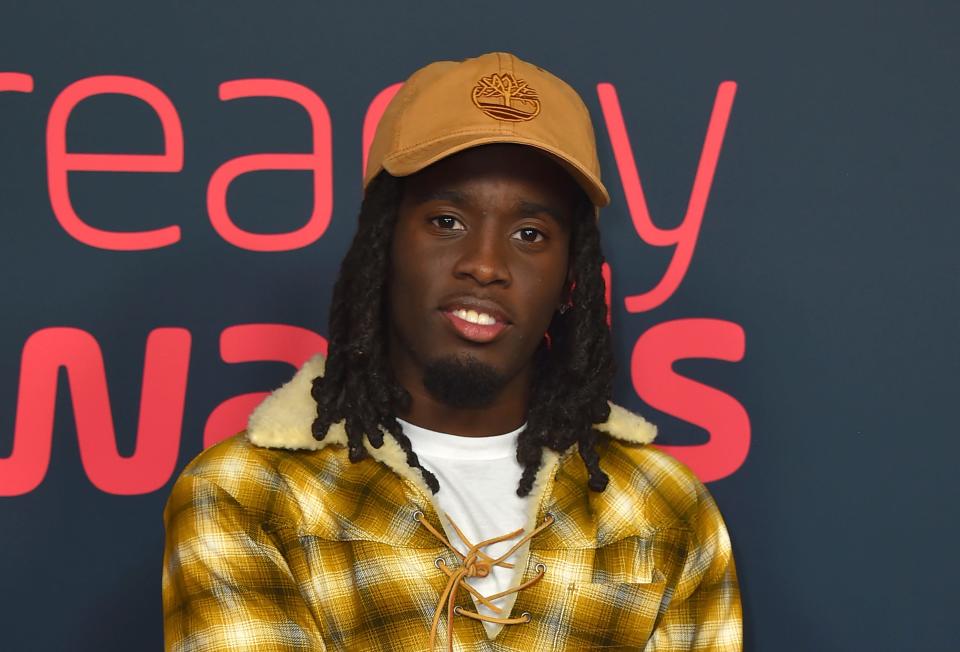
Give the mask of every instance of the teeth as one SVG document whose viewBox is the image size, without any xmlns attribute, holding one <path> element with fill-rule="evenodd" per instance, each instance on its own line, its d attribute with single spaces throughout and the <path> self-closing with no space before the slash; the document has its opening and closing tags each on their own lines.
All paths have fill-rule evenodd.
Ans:
<svg viewBox="0 0 960 652">
<path fill-rule="evenodd" d="M 496 323 L 496 320 L 491 316 L 485 313 L 479 312 L 472 310 L 458 309 L 453 311 L 453 314 L 459 318 L 468 322 L 481 325 L 492 325 Z"/>
</svg>

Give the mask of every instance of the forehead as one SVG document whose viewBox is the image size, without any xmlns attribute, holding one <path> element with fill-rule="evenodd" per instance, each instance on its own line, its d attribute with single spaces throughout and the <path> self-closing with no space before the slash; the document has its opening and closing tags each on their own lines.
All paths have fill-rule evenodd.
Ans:
<svg viewBox="0 0 960 652">
<path fill-rule="evenodd" d="M 514 201 L 543 204 L 559 214 L 571 216 L 583 193 L 569 174 L 548 155 L 531 147 L 512 144 L 490 144 L 469 149 L 446 158 L 407 178 L 404 184 L 404 200 L 418 203 L 437 199 L 486 200 L 489 193 L 496 192 Z"/>
</svg>

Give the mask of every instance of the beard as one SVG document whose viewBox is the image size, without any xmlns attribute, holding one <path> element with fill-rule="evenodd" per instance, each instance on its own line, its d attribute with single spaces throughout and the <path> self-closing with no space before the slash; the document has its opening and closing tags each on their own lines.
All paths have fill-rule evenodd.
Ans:
<svg viewBox="0 0 960 652">
<path fill-rule="evenodd" d="M 423 380 L 424 386 L 436 399 L 453 408 L 468 409 L 478 409 L 490 406 L 509 380 L 494 368 L 469 355 L 442 358 L 431 361 L 425 367 Z"/>
</svg>

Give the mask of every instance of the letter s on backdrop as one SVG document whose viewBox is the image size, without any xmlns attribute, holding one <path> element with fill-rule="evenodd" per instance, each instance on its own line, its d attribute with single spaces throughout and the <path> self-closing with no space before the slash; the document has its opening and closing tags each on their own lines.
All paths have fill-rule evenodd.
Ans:
<svg viewBox="0 0 960 652">
<path fill-rule="evenodd" d="M 681 319 L 657 324 L 638 337 L 631 358 L 631 377 L 637 395 L 651 407 L 703 428 L 709 432 L 709 442 L 698 445 L 657 446 L 689 466 L 703 482 L 715 481 L 733 474 L 745 462 L 750 446 L 751 430 L 748 414 L 742 405 L 730 395 L 674 372 L 672 365 L 680 359 L 702 358 L 737 362 L 743 359 L 745 351 L 745 334 L 741 326 L 732 322 L 713 319 Z"/>
</svg>

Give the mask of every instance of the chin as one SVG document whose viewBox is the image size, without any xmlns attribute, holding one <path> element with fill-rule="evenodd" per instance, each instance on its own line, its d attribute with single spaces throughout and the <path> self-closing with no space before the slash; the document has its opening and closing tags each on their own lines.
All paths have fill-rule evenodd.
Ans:
<svg viewBox="0 0 960 652">
<path fill-rule="evenodd" d="M 480 359 L 468 351 L 434 358 L 424 366 L 423 386 L 436 398 L 442 402 L 455 408 L 474 409 L 488 407 L 502 391 L 509 378 L 494 366 Z"/>
</svg>

